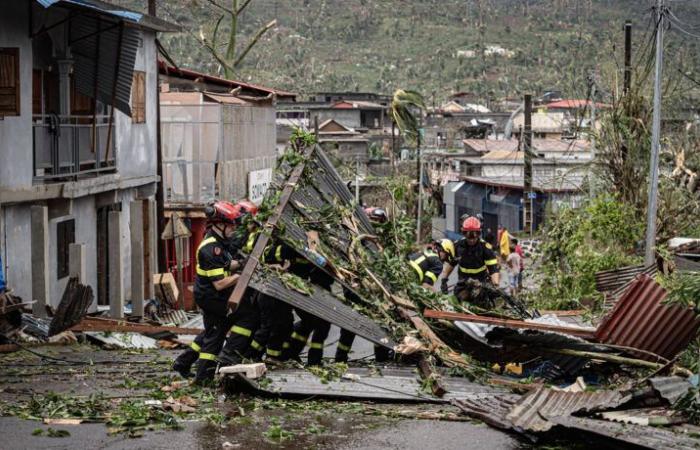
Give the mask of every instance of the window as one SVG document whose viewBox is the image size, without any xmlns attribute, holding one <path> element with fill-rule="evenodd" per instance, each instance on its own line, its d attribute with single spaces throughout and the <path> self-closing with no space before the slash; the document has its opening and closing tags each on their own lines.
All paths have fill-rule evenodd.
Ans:
<svg viewBox="0 0 700 450">
<path fill-rule="evenodd" d="M 70 244 L 75 242 L 75 219 L 70 219 L 57 223 L 57 278 L 60 279 L 69 275 L 69 252 Z"/>
<path fill-rule="evenodd" d="M 20 93 L 19 70 L 19 48 L 0 48 L 0 117 L 7 116 L 20 116 Z"/>
<path fill-rule="evenodd" d="M 132 123 L 145 123 L 145 79 L 146 73 L 142 71 L 134 71 L 132 85 L 132 103 L 131 107 L 132 117 Z"/>
</svg>

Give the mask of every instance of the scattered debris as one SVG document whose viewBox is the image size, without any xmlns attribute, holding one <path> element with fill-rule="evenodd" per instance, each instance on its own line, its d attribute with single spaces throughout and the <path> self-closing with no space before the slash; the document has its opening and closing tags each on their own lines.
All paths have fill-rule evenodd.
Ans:
<svg viewBox="0 0 700 450">
<path fill-rule="evenodd" d="M 219 368 L 218 373 L 223 375 L 236 374 L 241 374 L 249 379 L 256 379 L 260 378 L 266 374 L 267 370 L 267 366 L 263 363 L 254 363 L 250 364 L 239 364 L 232 366 L 227 366 Z"/>
<path fill-rule="evenodd" d="M 156 340 L 137 333 L 127 333 L 117 332 L 113 333 L 95 332 L 85 332 L 86 335 L 99 342 L 107 348 L 132 349 L 154 349 L 158 348 L 157 342 Z"/>
<path fill-rule="evenodd" d="M 48 334 L 52 336 L 61 332 L 80 322 L 81 319 L 87 314 L 88 310 L 94 299 L 92 288 L 79 283 L 78 278 L 70 278 L 60 302 L 51 321 Z"/>
</svg>

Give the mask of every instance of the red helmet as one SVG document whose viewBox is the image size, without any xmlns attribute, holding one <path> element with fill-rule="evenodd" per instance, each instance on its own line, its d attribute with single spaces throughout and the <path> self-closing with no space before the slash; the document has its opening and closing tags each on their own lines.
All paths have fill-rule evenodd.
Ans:
<svg viewBox="0 0 700 450">
<path fill-rule="evenodd" d="M 236 225 L 242 215 L 240 206 L 224 201 L 216 201 L 206 207 L 205 212 L 209 223 L 223 223 Z"/>
<path fill-rule="evenodd" d="M 248 200 L 240 200 L 235 206 L 239 207 L 240 211 L 242 215 L 251 214 L 249 215 L 255 216 L 258 212 L 258 206 L 252 202 Z"/>
<path fill-rule="evenodd" d="M 481 222 L 475 217 L 467 217 L 462 224 L 461 229 L 462 232 L 476 231 L 480 231 L 481 229 Z"/>
<path fill-rule="evenodd" d="M 376 222 L 383 223 L 388 220 L 388 216 L 385 210 L 381 208 L 375 207 L 368 207 L 363 209 L 370 220 Z"/>
</svg>

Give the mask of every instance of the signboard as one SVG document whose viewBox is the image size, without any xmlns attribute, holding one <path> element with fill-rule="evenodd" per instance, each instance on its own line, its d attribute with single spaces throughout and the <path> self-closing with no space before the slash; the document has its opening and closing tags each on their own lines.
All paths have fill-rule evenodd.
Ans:
<svg viewBox="0 0 700 450">
<path fill-rule="evenodd" d="M 250 171 L 248 174 L 248 199 L 257 205 L 261 205 L 265 194 L 272 180 L 272 168 L 265 169 L 254 171 Z"/>
<path fill-rule="evenodd" d="M 528 198 L 531 199 L 536 199 L 537 197 L 537 196 L 536 192 L 528 192 Z"/>
</svg>

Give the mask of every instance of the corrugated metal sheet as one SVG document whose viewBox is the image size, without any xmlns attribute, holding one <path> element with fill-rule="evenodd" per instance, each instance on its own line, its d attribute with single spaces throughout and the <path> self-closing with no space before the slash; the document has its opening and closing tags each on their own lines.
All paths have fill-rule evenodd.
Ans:
<svg viewBox="0 0 700 450">
<path fill-rule="evenodd" d="M 444 397 L 440 398 L 423 391 L 420 377 L 414 368 L 388 367 L 390 368 L 350 368 L 340 379 L 322 379 L 307 370 L 299 369 L 285 369 L 268 372 L 266 377 L 270 382 L 263 387 L 252 381 L 246 380 L 253 389 L 270 394 L 292 397 L 301 397 L 316 396 L 330 398 L 358 399 L 397 402 L 445 403 L 455 400 L 470 400 L 480 401 L 498 395 L 503 395 L 503 390 L 475 383 L 460 378 L 444 377 L 444 381 L 448 390 Z"/>
<path fill-rule="evenodd" d="M 453 400 L 452 403 L 460 409 L 466 416 L 482 421 L 487 424 L 500 429 L 507 430 L 513 429 L 513 424 L 506 417 L 510 410 L 520 397 L 515 394 L 504 394 L 484 398 L 474 399 Z"/>
<path fill-rule="evenodd" d="M 135 59 L 141 40 L 141 34 L 139 30 L 128 27 L 120 27 L 116 21 L 111 21 L 103 17 L 81 16 L 71 21 L 70 32 L 71 51 L 75 59 L 74 70 L 74 77 L 77 91 L 93 99 L 96 92 L 98 100 L 105 104 L 111 105 L 131 117 L 130 104 L 130 99 Z"/>
<path fill-rule="evenodd" d="M 675 255 L 674 261 L 676 266 L 676 270 L 685 271 L 700 272 L 700 262 L 694 260 L 683 256 Z"/>
<path fill-rule="evenodd" d="M 688 380 L 677 376 L 671 376 L 669 377 L 657 377 L 649 379 L 648 382 L 657 395 L 658 395 L 665 400 L 671 405 L 675 404 L 679 400 L 686 395 L 686 394 L 692 386 Z"/>
<path fill-rule="evenodd" d="M 676 305 L 663 304 L 667 294 L 666 290 L 646 275 L 639 275 L 620 298 L 613 309 L 602 321 L 596 331 L 596 338 L 599 342 L 636 348 L 657 354 L 667 359 L 671 359 L 684 349 L 697 333 L 700 322 L 692 310 Z M 652 359 L 649 354 L 639 353 L 639 358 Z"/>
<path fill-rule="evenodd" d="M 620 411 L 612 411 L 600 413 L 596 415 L 605 420 L 616 422 L 648 426 L 661 426 L 684 423 L 686 420 L 675 411 L 670 409 L 662 408 L 642 408 Z"/>
<path fill-rule="evenodd" d="M 384 347 L 391 348 L 395 345 L 387 333 L 377 324 L 365 316 L 359 313 L 349 306 L 344 304 L 329 292 L 321 288 L 314 287 L 314 293 L 309 296 L 289 288 L 272 272 L 265 273 L 264 277 L 257 271 L 251 280 L 250 285 L 253 289 L 278 299 L 339 326 L 376 344 Z"/>
<path fill-rule="evenodd" d="M 554 417 L 552 421 L 558 425 L 568 428 L 596 434 L 600 436 L 624 443 L 632 444 L 649 449 L 662 449 L 697 450 L 700 446 L 700 440 L 694 438 L 689 435 L 655 427 L 628 424 L 571 416 Z"/>
<path fill-rule="evenodd" d="M 516 427 L 536 432 L 547 431 L 554 425 L 550 422 L 551 417 L 567 416 L 578 411 L 591 411 L 610 408 L 617 406 L 628 400 L 631 396 L 623 394 L 619 391 L 575 392 L 566 392 L 543 387 L 524 395 L 511 409 L 506 418 Z"/>
<path fill-rule="evenodd" d="M 611 270 L 597 272 L 595 275 L 596 283 L 596 289 L 600 292 L 607 293 L 611 293 L 625 286 L 639 274 L 644 273 L 651 275 L 657 272 L 656 265 L 645 266 L 643 265 L 638 265 L 634 266 L 629 266 Z"/>
</svg>

